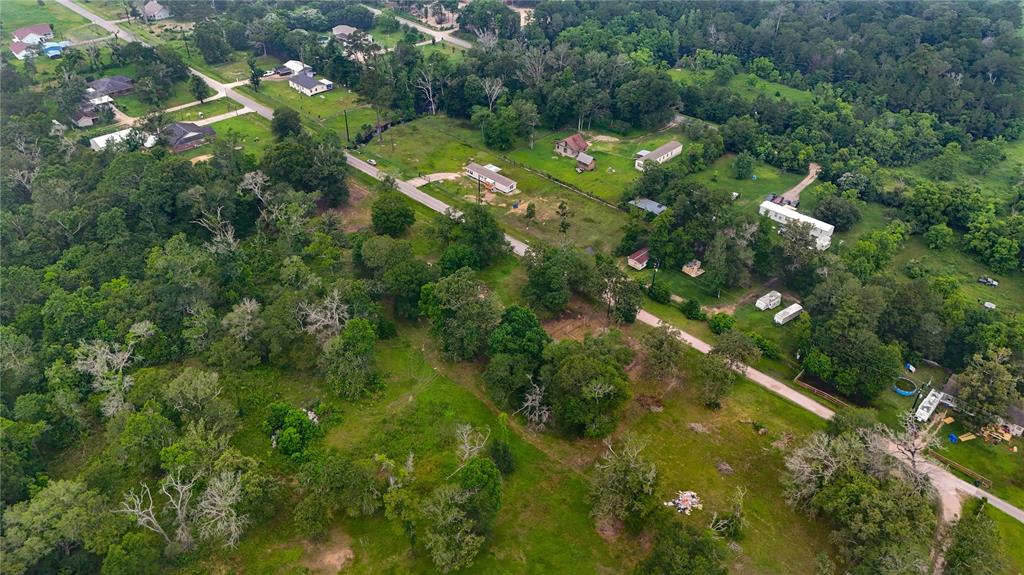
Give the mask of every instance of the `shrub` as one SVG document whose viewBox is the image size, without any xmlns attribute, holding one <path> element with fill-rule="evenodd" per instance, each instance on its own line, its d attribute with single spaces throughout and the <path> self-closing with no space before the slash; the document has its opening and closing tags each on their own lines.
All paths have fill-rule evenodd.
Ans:
<svg viewBox="0 0 1024 575">
<path fill-rule="evenodd" d="M 753 340 L 762 353 L 762 356 L 768 359 L 778 359 L 781 355 L 781 351 L 778 345 L 773 341 L 766 338 L 760 334 L 755 332 L 748 332 L 748 336 Z"/>
<path fill-rule="evenodd" d="M 729 331 L 735 324 L 735 319 L 730 315 L 723 313 L 718 313 L 711 317 L 708 323 L 711 330 L 714 334 L 719 335 Z"/>
<path fill-rule="evenodd" d="M 488 449 L 489 456 L 502 475 L 508 475 L 515 471 L 516 464 L 509 444 L 506 440 L 496 439 L 490 442 Z"/>
<path fill-rule="evenodd" d="M 679 309 L 684 315 L 686 317 L 691 320 L 704 321 L 706 318 L 706 314 L 704 313 L 698 300 L 692 298 L 684 301 L 679 304 Z"/>
<path fill-rule="evenodd" d="M 660 285 L 653 285 L 648 288 L 648 296 L 657 303 L 664 304 L 669 304 L 671 301 L 671 295 L 667 288 Z"/>
</svg>

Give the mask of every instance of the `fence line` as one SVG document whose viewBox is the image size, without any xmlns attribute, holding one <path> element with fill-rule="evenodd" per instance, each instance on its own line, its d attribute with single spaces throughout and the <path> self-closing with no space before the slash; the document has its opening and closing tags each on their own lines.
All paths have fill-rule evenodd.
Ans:
<svg viewBox="0 0 1024 575">
<path fill-rule="evenodd" d="M 793 380 L 793 382 L 798 384 L 803 388 L 819 396 L 829 400 L 834 403 L 845 408 L 852 408 L 853 406 L 840 398 L 822 390 L 801 380 L 800 377 L 803 373 L 802 369 Z"/>
<path fill-rule="evenodd" d="M 993 484 L 991 480 L 967 467 L 966 467 L 939 454 L 933 450 L 928 450 L 928 456 L 936 459 L 943 464 L 949 467 L 952 467 L 957 470 L 980 483 L 986 489 L 991 488 Z"/>
</svg>

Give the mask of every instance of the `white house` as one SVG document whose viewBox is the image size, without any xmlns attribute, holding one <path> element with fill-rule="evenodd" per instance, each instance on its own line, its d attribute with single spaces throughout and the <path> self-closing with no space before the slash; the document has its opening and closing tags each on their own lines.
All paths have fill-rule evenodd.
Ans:
<svg viewBox="0 0 1024 575">
<path fill-rule="evenodd" d="M 774 323 L 781 326 L 789 322 L 798 316 L 804 310 L 800 304 L 794 303 L 776 314 L 774 317 Z"/>
<path fill-rule="evenodd" d="M 289 86 L 294 89 L 308 96 L 312 96 L 333 89 L 334 85 L 330 80 L 324 79 L 317 80 L 313 77 L 302 74 L 293 75 L 289 80 Z"/>
<path fill-rule="evenodd" d="M 470 178 L 482 183 L 489 189 L 495 189 L 500 192 L 506 194 L 515 193 L 517 185 L 515 181 L 498 173 L 501 169 L 493 165 L 482 166 L 476 163 L 470 163 L 465 167 L 466 175 Z"/>
<path fill-rule="evenodd" d="M 643 172 L 645 163 L 650 161 L 662 164 L 679 155 L 682 151 L 682 144 L 673 140 L 659 147 L 653 151 L 641 150 L 635 157 L 635 168 Z"/>
<path fill-rule="evenodd" d="M 135 131 L 134 128 L 122 130 L 90 139 L 90 148 L 96 151 L 100 151 L 104 149 L 108 146 L 126 140 L 131 132 Z M 158 141 L 155 135 L 150 134 L 146 134 L 143 145 L 147 148 L 153 147 Z"/>
<path fill-rule="evenodd" d="M 760 204 L 759 214 L 768 218 L 784 226 L 795 221 L 811 224 L 811 236 L 815 239 L 817 250 L 824 250 L 831 245 L 831 237 L 834 231 L 834 226 L 798 212 L 795 208 L 781 205 L 766 200 Z"/>
<path fill-rule="evenodd" d="M 155 0 L 151 0 L 143 6 L 142 11 L 143 15 L 147 21 L 153 21 L 166 19 L 171 17 L 170 10 Z"/>
<path fill-rule="evenodd" d="M 37 24 L 15 30 L 12 34 L 14 41 L 20 42 L 29 45 L 36 45 L 42 42 L 53 38 L 53 32 L 52 27 L 48 24 Z"/>
<path fill-rule="evenodd" d="M 630 267 L 637 270 L 641 270 L 645 268 L 649 260 L 649 253 L 650 249 L 649 247 L 645 247 L 628 256 L 627 263 Z"/>
<path fill-rule="evenodd" d="M 755 305 L 756 309 L 762 311 L 776 308 L 781 304 L 782 298 L 780 292 L 776 291 L 771 291 L 756 300 Z"/>
</svg>

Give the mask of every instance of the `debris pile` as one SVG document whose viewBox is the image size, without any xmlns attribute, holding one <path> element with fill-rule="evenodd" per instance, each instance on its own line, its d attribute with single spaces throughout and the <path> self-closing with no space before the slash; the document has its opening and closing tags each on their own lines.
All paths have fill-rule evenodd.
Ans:
<svg viewBox="0 0 1024 575">
<path fill-rule="evenodd" d="M 706 426 L 700 423 L 693 422 L 686 425 L 691 430 L 697 433 L 704 434 L 710 433 L 710 429 Z"/>
<path fill-rule="evenodd" d="M 701 510 L 703 506 L 699 497 L 694 491 L 679 491 L 676 498 L 670 501 L 664 502 L 664 506 L 673 507 L 680 513 L 684 513 L 690 515 L 693 509 Z"/>
<path fill-rule="evenodd" d="M 719 473 L 723 475 L 731 475 L 734 473 L 734 469 L 725 461 L 718 461 L 715 466 Z"/>
</svg>

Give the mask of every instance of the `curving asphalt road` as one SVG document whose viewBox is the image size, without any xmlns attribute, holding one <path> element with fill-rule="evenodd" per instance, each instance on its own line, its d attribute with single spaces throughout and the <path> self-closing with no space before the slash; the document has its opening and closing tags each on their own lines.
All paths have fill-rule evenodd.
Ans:
<svg viewBox="0 0 1024 575">
<path fill-rule="evenodd" d="M 1004 500 L 959 478 L 946 469 L 928 460 L 926 468 L 942 502 L 944 520 L 949 521 L 958 514 L 961 506 L 960 494 L 987 499 L 990 504 L 1020 522 L 1024 524 L 1024 511 Z M 755 383 L 825 419 L 830 419 L 834 414 L 833 410 L 793 389 L 784 383 L 753 368 L 745 367 L 740 371 Z M 273 113 L 271 109 L 239 93 L 222 83 L 193 69 L 191 70 L 217 91 L 221 92 L 264 117 L 271 118 Z M 60 4 L 85 17 L 97 25 L 127 41 L 137 41 L 136 37 L 115 24 L 103 19 L 70 0 L 56 0 Z M 448 204 L 429 195 L 404 180 L 396 180 L 396 186 L 401 193 L 437 212 L 443 213 L 452 208 Z M 384 176 L 376 167 L 350 154 L 346 154 L 347 164 L 378 180 Z M 712 346 L 693 335 L 677 329 L 677 337 L 702 353 L 709 353 Z M 462 47 L 470 47 L 469 43 L 410 21 L 410 23 L 425 33 Z M 528 244 L 506 234 L 506 239 L 516 255 L 523 256 L 529 248 Z M 640 310 L 637 319 L 643 323 L 656 326 L 666 322 L 644 310 Z M 806 179 L 808 184 L 813 180 L 810 173 Z"/>
<path fill-rule="evenodd" d="M 450 34 L 456 30 L 441 31 L 435 30 L 417 21 L 408 19 L 398 14 L 398 18 L 404 23 L 415 28 L 421 32 L 436 39 L 436 40 L 446 42 L 458 47 L 466 49 L 472 48 L 473 44 Z M 381 13 L 381 10 L 365 5 L 363 6 L 376 15 Z"/>
</svg>

